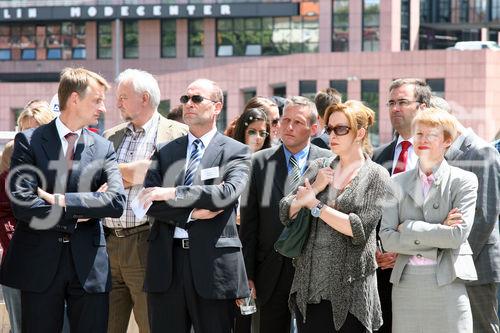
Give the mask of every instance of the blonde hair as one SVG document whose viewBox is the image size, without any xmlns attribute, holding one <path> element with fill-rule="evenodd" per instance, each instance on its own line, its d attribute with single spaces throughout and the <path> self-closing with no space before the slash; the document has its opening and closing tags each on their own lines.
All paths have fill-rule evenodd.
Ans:
<svg viewBox="0 0 500 333">
<path fill-rule="evenodd" d="M 348 121 L 348 125 L 356 136 L 359 129 L 364 128 L 366 131 L 365 135 L 362 140 L 363 151 L 369 155 L 371 155 L 373 149 L 369 138 L 368 131 L 375 121 L 375 112 L 361 102 L 354 100 L 349 100 L 344 103 L 332 104 L 325 110 L 324 121 L 327 125 L 331 115 L 336 112 L 340 112 L 344 114 Z"/>
<path fill-rule="evenodd" d="M 58 95 L 59 105 L 61 112 L 65 109 L 68 99 L 73 92 L 77 92 L 81 99 L 85 96 L 88 87 L 94 82 L 108 90 L 110 87 L 106 80 L 98 74 L 83 68 L 71 68 L 69 67 L 62 70 L 58 90 Z"/>
<path fill-rule="evenodd" d="M 30 101 L 20 114 L 17 120 L 17 125 L 20 130 L 24 130 L 27 128 L 22 128 L 22 123 L 30 118 L 34 119 L 37 122 L 38 126 L 47 124 L 52 121 L 55 117 L 54 113 L 50 110 L 50 106 L 46 101 L 40 100 Z"/>
<path fill-rule="evenodd" d="M 439 108 L 427 108 L 419 111 L 413 120 L 411 127 L 413 133 L 417 124 L 421 124 L 433 127 L 439 127 L 443 129 L 444 137 L 446 140 L 449 139 L 454 140 L 457 136 L 458 121 L 455 117 L 446 111 Z"/>
</svg>

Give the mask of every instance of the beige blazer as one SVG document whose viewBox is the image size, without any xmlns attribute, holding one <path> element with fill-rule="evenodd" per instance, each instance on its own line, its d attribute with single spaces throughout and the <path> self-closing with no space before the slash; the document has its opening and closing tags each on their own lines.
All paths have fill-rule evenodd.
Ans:
<svg viewBox="0 0 500 333">
<path fill-rule="evenodd" d="M 410 257 L 414 255 L 432 259 L 437 261 L 437 281 L 440 286 L 451 283 L 457 278 L 464 280 L 476 280 L 477 276 L 472 257 L 472 251 L 467 239 L 473 225 L 477 194 L 478 182 L 477 178 L 473 173 L 451 166 L 444 160 L 434 172 L 435 180 L 424 201 L 418 167 L 414 169 L 397 175 L 392 178 L 395 188 L 384 209 L 379 235 L 381 239 L 384 250 L 399 253 L 390 280 L 394 284 L 398 284 L 404 269 Z M 455 207 L 460 209 L 463 215 L 463 223 L 451 228 L 442 224 L 446 219 L 450 210 Z M 398 231 L 398 224 L 402 224 L 402 230 Z"/>
<path fill-rule="evenodd" d="M 188 126 L 184 124 L 180 123 L 176 121 L 170 120 L 160 115 L 160 120 L 159 122 L 156 140 L 156 145 L 168 142 L 174 139 L 187 134 L 188 132 Z M 123 140 L 125 134 L 125 130 L 129 122 L 125 122 L 105 131 L 103 134 L 103 136 L 112 142 L 116 151 Z"/>
</svg>

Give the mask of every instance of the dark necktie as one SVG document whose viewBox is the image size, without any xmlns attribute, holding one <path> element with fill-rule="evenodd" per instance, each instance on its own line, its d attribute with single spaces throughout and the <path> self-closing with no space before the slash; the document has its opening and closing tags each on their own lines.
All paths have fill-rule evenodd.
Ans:
<svg viewBox="0 0 500 333">
<path fill-rule="evenodd" d="M 301 177 L 301 171 L 298 162 L 294 156 L 293 155 L 289 158 L 289 162 L 291 167 L 289 174 L 291 188 L 292 192 L 298 185 L 300 181 Z"/>
<path fill-rule="evenodd" d="M 197 170 L 202 156 L 201 152 L 202 144 L 201 140 L 197 139 L 193 141 L 193 147 L 190 156 L 188 166 L 186 170 L 184 181 L 184 185 L 192 185 L 196 171 Z"/>
<path fill-rule="evenodd" d="M 79 136 L 75 133 L 70 132 L 64 136 L 68 143 L 68 146 L 66 152 L 66 157 L 68 168 L 69 169 L 71 169 L 73 161 L 74 155 L 74 149 L 76 141 L 78 137 Z"/>
<path fill-rule="evenodd" d="M 402 141 L 401 143 L 402 149 L 395 167 L 393 174 L 398 174 L 396 173 L 404 172 L 406 169 L 407 162 L 408 158 L 408 154 L 409 152 L 408 150 L 411 145 L 411 142 L 407 141 Z"/>
</svg>

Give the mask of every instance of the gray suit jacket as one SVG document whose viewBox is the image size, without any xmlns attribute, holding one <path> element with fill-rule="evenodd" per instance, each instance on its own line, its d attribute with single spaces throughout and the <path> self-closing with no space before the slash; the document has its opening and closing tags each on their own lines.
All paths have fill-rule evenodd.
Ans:
<svg viewBox="0 0 500 333">
<path fill-rule="evenodd" d="M 437 261 L 437 281 L 440 286 L 451 283 L 457 278 L 464 280 L 476 280 L 477 277 L 472 258 L 472 251 L 467 240 L 473 223 L 478 183 L 477 178 L 474 174 L 455 167 L 450 167 L 444 159 L 434 174 L 435 180 L 425 200 L 423 196 L 421 182 L 418 168 L 397 175 L 393 177 L 395 188 L 393 198 L 389 199 L 384 210 L 379 235 L 386 251 L 399 253 L 391 277 L 391 281 L 394 285 L 399 283 L 403 270 L 412 255 L 421 256 Z M 451 228 L 442 224 L 451 209 L 456 207 L 463 213 L 463 222 L 455 227 Z M 398 224 L 402 224 L 402 230 L 398 231 Z"/>
<path fill-rule="evenodd" d="M 467 130 L 462 145 L 458 139 L 451 146 L 445 156 L 449 164 L 471 172 L 477 176 L 479 183 L 475 214 L 474 219 L 474 224 L 468 239 L 472 249 L 475 266 L 478 274 L 478 280 L 472 284 L 483 284 L 500 282 L 500 244 L 499 225 L 498 221 L 500 212 L 500 156 L 493 146 L 477 136 L 472 130 Z"/>
</svg>

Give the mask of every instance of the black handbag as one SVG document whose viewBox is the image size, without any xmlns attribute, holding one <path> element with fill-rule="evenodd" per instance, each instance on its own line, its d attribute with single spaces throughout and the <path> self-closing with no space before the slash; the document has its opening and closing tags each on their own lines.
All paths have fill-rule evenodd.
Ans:
<svg viewBox="0 0 500 333">
<path fill-rule="evenodd" d="M 274 246 L 275 250 L 283 256 L 291 258 L 296 258 L 301 254 L 308 237 L 309 237 L 310 227 L 314 217 L 311 216 L 309 208 L 302 208 L 292 223 L 287 226 L 285 226 Z"/>
</svg>

